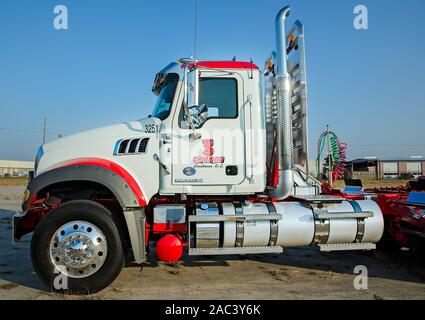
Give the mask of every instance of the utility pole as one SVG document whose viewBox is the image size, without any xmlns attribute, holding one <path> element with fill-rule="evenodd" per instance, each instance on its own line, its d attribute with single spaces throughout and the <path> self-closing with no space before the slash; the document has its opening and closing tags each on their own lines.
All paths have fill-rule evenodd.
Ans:
<svg viewBox="0 0 425 320">
<path fill-rule="evenodd" d="M 43 146 L 46 142 L 46 138 L 47 128 L 47 117 L 45 117 L 44 120 L 43 135 Z"/>
<path fill-rule="evenodd" d="M 328 124 L 327 126 L 327 134 L 328 156 L 328 182 L 331 188 L 333 187 L 333 179 L 332 170 L 331 170 L 333 165 L 332 162 L 333 162 L 332 159 L 330 141 L 330 129 Z"/>
</svg>

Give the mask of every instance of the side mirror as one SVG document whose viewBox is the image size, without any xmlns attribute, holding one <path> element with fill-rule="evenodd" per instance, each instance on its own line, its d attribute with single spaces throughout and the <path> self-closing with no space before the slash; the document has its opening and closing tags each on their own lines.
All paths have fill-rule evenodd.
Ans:
<svg viewBox="0 0 425 320">
<path fill-rule="evenodd" d="M 202 104 L 198 109 L 198 117 L 202 125 L 208 118 L 208 106 L 206 104 Z"/>
<path fill-rule="evenodd" d="M 187 92 L 187 96 L 188 108 L 191 108 L 195 106 L 198 106 L 199 102 L 199 71 L 200 70 L 196 69 L 187 74 L 187 85 L 188 89 Z"/>
<path fill-rule="evenodd" d="M 199 106 L 194 106 L 189 108 L 190 116 L 192 117 L 193 123 L 197 129 L 198 128 L 208 119 L 208 106 L 205 104 L 203 104 L 198 107 Z"/>
<path fill-rule="evenodd" d="M 199 128 L 208 118 L 208 106 L 205 104 L 200 105 L 202 106 L 193 106 L 189 108 L 189 111 L 193 120 L 195 127 Z"/>
</svg>

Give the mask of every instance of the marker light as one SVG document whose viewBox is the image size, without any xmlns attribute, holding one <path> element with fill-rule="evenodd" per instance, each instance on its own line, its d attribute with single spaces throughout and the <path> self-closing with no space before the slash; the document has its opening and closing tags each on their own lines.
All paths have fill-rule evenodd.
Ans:
<svg viewBox="0 0 425 320">
<path fill-rule="evenodd" d="M 31 193 L 30 192 L 27 188 L 24 193 L 24 202 L 27 202 L 30 198 Z"/>
</svg>

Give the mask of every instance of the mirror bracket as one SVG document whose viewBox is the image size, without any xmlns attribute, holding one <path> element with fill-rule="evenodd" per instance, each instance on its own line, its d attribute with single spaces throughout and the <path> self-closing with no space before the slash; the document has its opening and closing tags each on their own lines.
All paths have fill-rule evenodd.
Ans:
<svg viewBox="0 0 425 320">
<path fill-rule="evenodd" d="M 194 132 L 190 134 L 189 137 L 189 141 L 192 142 L 196 141 L 202 138 L 202 135 L 198 132 Z"/>
</svg>

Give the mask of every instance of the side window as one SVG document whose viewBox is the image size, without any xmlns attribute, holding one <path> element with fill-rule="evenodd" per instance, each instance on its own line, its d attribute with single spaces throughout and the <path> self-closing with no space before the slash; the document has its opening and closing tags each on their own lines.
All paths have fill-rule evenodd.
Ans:
<svg viewBox="0 0 425 320">
<path fill-rule="evenodd" d="M 199 86 L 200 84 L 199 97 L 199 105 L 205 104 L 208 106 L 209 114 L 208 118 L 236 118 L 238 113 L 237 102 L 237 83 L 236 79 L 226 79 L 207 78 L 203 79 L 200 79 Z"/>
<path fill-rule="evenodd" d="M 237 80 L 232 78 L 201 78 L 199 82 L 199 105 L 206 104 L 208 108 L 208 118 L 206 119 L 217 118 L 230 119 L 237 118 L 238 114 L 238 103 Z M 182 107 L 180 115 L 180 126 L 183 128 L 189 128 L 187 120 Z"/>
</svg>

